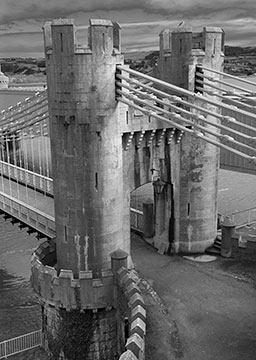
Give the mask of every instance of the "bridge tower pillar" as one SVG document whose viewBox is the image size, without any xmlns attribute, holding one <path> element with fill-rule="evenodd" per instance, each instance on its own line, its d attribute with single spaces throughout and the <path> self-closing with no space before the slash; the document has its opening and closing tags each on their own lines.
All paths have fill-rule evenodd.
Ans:
<svg viewBox="0 0 256 360">
<path fill-rule="evenodd" d="M 41 265 L 32 269 L 32 276 L 41 271 L 40 287 L 43 315 L 44 346 L 55 359 L 88 359 L 113 360 L 118 358 L 124 341 L 120 329 L 120 323 L 114 291 L 114 278 L 111 266 L 111 253 L 119 249 L 130 255 L 130 245 L 123 235 L 123 183 L 122 140 L 119 127 L 120 107 L 115 98 L 115 78 L 116 64 L 123 64 L 123 58 L 120 52 L 120 26 L 107 20 L 91 20 L 88 32 L 88 47 L 77 45 L 73 20 L 61 19 L 46 23 L 44 27 L 49 113 L 56 228 L 56 247 L 57 261 L 53 268 L 41 269 Z"/>
<path fill-rule="evenodd" d="M 173 171 L 174 197 L 174 240 L 173 244 L 175 252 L 202 252 L 215 241 L 217 229 L 217 209 L 219 154 L 219 149 L 212 145 L 185 132 L 180 143 L 176 145 L 179 149 L 180 160 L 178 164 L 170 157 L 170 167 L 177 166 Z M 162 31 L 160 35 L 160 55 L 157 67 L 154 74 L 162 80 L 195 92 L 196 72 L 196 65 L 200 64 L 211 69 L 222 71 L 224 62 L 223 45 L 223 32 L 221 28 L 205 27 L 201 33 L 193 33 L 191 28 L 180 27 L 173 31 L 169 30 Z M 215 106 L 207 105 L 208 110 L 219 111 Z M 206 106 L 202 101 L 194 100 L 202 107 Z M 211 122 L 218 122 L 216 118 L 212 117 Z M 217 74 L 213 74 L 217 78 L 221 76 Z M 205 92 L 203 96 L 209 96 Z M 207 114 L 207 119 L 211 118 Z"/>
</svg>

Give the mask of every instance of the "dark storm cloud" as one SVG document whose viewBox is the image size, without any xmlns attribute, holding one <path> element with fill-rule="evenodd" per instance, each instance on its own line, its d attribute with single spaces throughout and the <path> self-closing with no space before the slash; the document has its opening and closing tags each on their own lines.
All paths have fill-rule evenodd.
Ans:
<svg viewBox="0 0 256 360">
<path fill-rule="evenodd" d="M 3 24 L 12 21 L 22 20 L 32 18 L 39 18 L 43 19 L 55 17 L 63 17 L 73 13 L 80 12 L 92 13 L 99 10 L 104 11 L 121 11 L 141 9 L 146 13 L 151 13 L 172 19 L 178 16 L 189 18 L 210 16 L 218 14 L 221 16 L 223 12 L 229 14 L 235 18 L 241 16 L 251 16 L 256 8 L 256 0 L 250 0 L 243 1 L 233 0 L 216 0 L 212 1 L 204 0 L 143 0 L 85 0 L 78 0 L 71 2 L 67 0 L 1 0 L 1 10 L 0 23 Z"/>
<path fill-rule="evenodd" d="M 76 0 L 72 1 L 68 0 L 0 0 L 1 9 L 0 14 L 0 37 L 1 42 L 0 55 L 3 54 L 1 47 L 9 48 L 9 52 L 18 51 L 19 43 L 16 39 L 20 39 L 21 51 L 32 47 L 42 54 L 43 50 L 42 41 L 37 40 L 36 35 L 42 39 L 42 27 L 45 21 L 57 18 L 74 18 L 76 25 L 83 25 L 84 29 L 88 24 L 89 18 L 105 18 L 117 21 L 122 25 L 122 45 L 123 51 L 158 47 L 159 32 L 165 28 L 175 28 L 181 20 L 185 20 L 185 25 L 191 25 L 194 31 L 202 31 L 203 26 L 218 26 L 225 30 L 227 44 L 246 46 L 256 45 L 256 0 L 138 0 Z M 85 32 L 80 31 L 82 43 L 87 42 Z"/>
</svg>

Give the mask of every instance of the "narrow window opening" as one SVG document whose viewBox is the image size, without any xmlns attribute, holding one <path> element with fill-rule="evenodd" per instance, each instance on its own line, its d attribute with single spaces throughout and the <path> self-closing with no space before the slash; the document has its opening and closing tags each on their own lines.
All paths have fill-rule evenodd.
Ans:
<svg viewBox="0 0 256 360">
<path fill-rule="evenodd" d="M 61 52 L 63 52 L 63 35 L 64 34 L 60 33 L 60 40 Z"/>
<path fill-rule="evenodd" d="M 64 226 L 64 242 L 67 243 L 68 241 L 68 235 L 67 226 Z"/>
<path fill-rule="evenodd" d="M 213 54 L 217 53 L 216 52 L 216 39 L 214 39 L 213 50 Z"/>
<path fill-rule="evenodd" d="M 182 53 L 182 39 L 180 39 L 180 53 Z"/>
<path fill-rule="evenodd" d="M 101 34 L 103 35 L 103 51 L 105 51 L 105 33 Z"/>
<path fill-rule="evenodd" d="M 187 210 L 187 217 L 191 216 L 190 215 L 190 203 L 188 203 Z"/>
<path fill-rule="evenodd" d="M 126 124 L 130 123 L 129 122 L 129 114 L 127 110 L 126 112 Z"/>
<path fill-rule="evenodd" d="M 125 317 L 124 320 L 124 331 L 125 343 L 129 337 L 130 333 L 129 335 L 129 321 L 128 317 Z"/>
<path fill-rule="evenodd" d="M 95 188 L 97 192 L 98 190 L 98 174 L 96 171 L 95 176 Z"/>
</svg>

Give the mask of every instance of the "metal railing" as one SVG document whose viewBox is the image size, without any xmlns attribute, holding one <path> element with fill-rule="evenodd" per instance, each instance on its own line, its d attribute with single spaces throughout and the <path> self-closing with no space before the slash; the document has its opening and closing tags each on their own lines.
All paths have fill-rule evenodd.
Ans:
<svg viewBox="0 0 256 360">
<path fill-rule="evenodd" d="M 55 237 L 55 218 L 27 204 L 1 191 L 0 192 L 0 209 L 8 214 L 30 226 L 41 233 L 51 238 Z"/>
<path fill-rule="evenodd" d="M 52 178 L 45 176 L 29 170 L 7 162 L 3 161 L 0 160 L 0 175 L 3 175 L 11 179 L 32 187 L 43 192 L 45 192 L 51 195 L 53 195 L 53 182 Z"/>
<path fill-rule="evenodd" d="M 143 234 L 144 226 L 143 212 L 134 208 L 130 208 L 130 225 L 131 229 L 136 231 Z"/>
<path fill-rule="evenodd" d="M 42 346 L 42 329 L 35 331 L 18 337 L 0 342 L 0 359 L 5 358 L 12 355 L 37 347 Z"/>
<path fill-rule="evenodd" d="M 236 211 L 234 212 L 229 215 L 227 215 L 231 217 L 235 224 L 237 229 L 247 225 L 250 225 L 256 222 L 256 208 L 251 208 L 246 210 Z"/>
</svg>

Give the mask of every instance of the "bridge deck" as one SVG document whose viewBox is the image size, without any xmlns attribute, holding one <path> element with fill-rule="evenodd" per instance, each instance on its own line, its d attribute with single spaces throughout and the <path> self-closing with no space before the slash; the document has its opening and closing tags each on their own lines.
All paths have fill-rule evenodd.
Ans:
<svg viewBox="0 0 256 360">
<path fill-rule="evenodd" d="M 31 227 L 49 237 L 55 237 L 54 202 L 53 198 L 28 187 L 11 180 L 1 177 L 0 182 L 0 209 L 16 218 Z"/>
<path fill-rule="evenodd" d="M 11 196 L 21 202 L 25 203 L 30 206 L 42 212 L 54 217 L 54 200 L 53 198 L 35 190 L 11 180 L 1 177 L 0 184 L 0 191 L 6 194 Z"/>
</svg>

